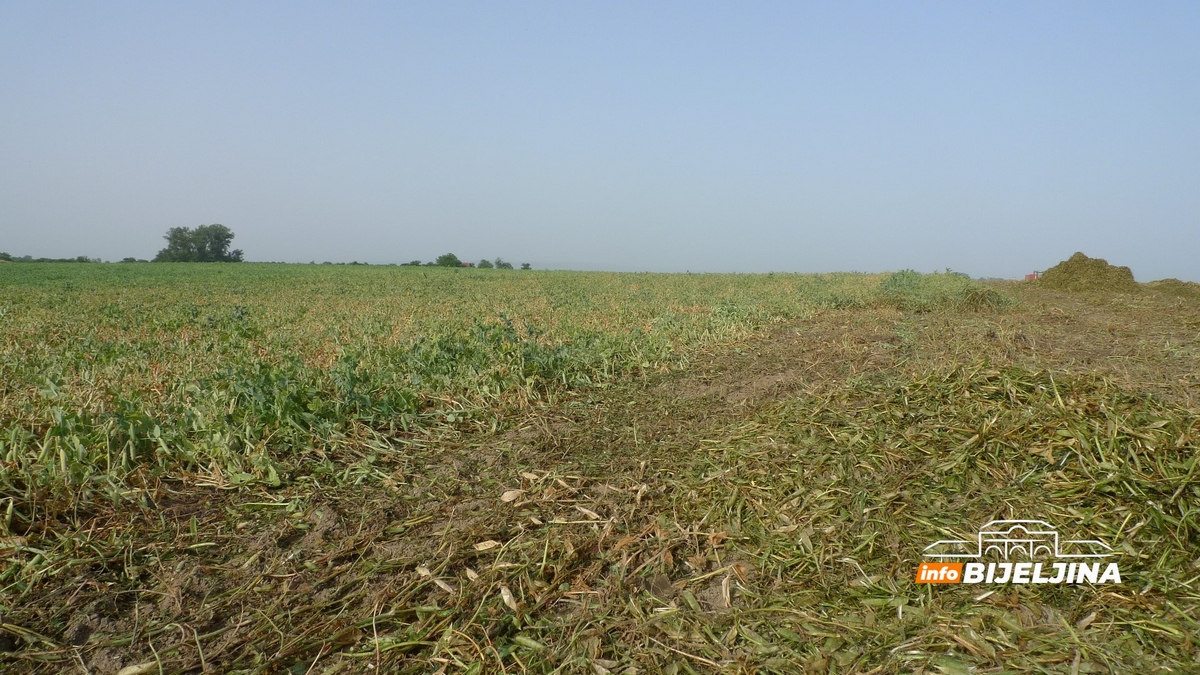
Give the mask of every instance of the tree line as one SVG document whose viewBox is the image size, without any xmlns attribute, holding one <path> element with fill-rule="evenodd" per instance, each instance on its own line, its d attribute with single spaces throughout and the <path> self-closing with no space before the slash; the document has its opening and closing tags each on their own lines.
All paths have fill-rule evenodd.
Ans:
<svg viewBox="0 0 1200 675">
<path fill-rule="evenodd" d="M 243 262 L 244 258 L 242 249 L 229 250 L 235 235 L 230 228 L 220 224 L 213 224 L 194 227 L 171 227 L 164 237 L 168 244 L 156 254 L 152 262 Z M 419 259 L 403 264 L 404 266 L 471 267 L 487 269 L 513 269 L 513 265 L 499 257 L 492 261 L 484 259 L 476 263 L 464 262 L 451 252 L 440 256 L 434 261 L 422 263 Z M 62 259 L 34 258 L 30 256 L 16 257 L 0 251 L 0 261 L 15 262 L 101 262 L 100 260 L 83 256 Z M 127 257 L 120 262 L 148 262 L 137 258 Z M 530 263 L 522 263 L 520 269 L 531 270 Z"/>
<path fill-rule="evenodd" d="M 476 263 L 462 261 L 458 256 L 452 253 L 447 253 L 437 257 L 435 261 L 425 262 L 414 260 L 407 263 L 402 263 L 401 266 L 427 266 L 450 267 L 470 267 L 486 269 L 513 269 L 513 265 L 498 257 L 493 261 L 483 259 Z M 532 270 L 530 263 L 521 263 L 521 270 Z"/>
<path fill-rule="evenodd" d="M 221 224 L 200 225 L 196 228 L 180 227 L 170 228 L 164 238 L 167 242 L 167 246 L 160 250 L 153 260 L 155 262 L 243 262 L 243 252 L 239 249 L 230 251 L 229 248 L 235 236 L 231 229 Z M 100 258 L 90 258 L 83 256 L 62 259 L 36 258 L 30 256 L 16 257 L 0 251 L 0 260 L 14 262 L 101 262 Z M 127 256 L 120 262 L 148 262 L 148 261 Z"/>
<path fill-rule="evenodd" d="M 44 258 L 46 257 L 35 258 L 29 255 L 21 256 L 15 256 L 6 252 L 0 252 L 0 261 L 7 262 L 59 262 L 82 263 L 92 263 L 103 262 L 98 258 L 90 258 L 86 256 L 80 256 L 72 258 Z"/>
</svg>

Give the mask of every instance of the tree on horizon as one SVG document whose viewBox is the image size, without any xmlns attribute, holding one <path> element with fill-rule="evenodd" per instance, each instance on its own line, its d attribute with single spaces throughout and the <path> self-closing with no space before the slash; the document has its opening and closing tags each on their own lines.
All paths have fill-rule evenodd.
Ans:
<svg viewBox="0 0 1200 675">
<path fill-rule="evenodd" d="M 194 229 L 183 227 L 171 227 L 164 236 L 168 243 L 154 258 L 154 262 L 243 262 L 243 253 L 240 249 L 228 250 L 235 235 L 228 227 L 220 224 L 199 225 Z"/>
</svg>

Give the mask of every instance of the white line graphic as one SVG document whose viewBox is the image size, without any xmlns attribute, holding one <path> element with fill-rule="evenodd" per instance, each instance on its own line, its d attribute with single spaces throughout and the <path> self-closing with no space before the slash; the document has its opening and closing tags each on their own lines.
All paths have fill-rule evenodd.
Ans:
<svg viewBox="0 0 1200 675">
<path fill-rule="evenodd" d="M 977 541 L 965 540 L 942 540 L 925 547 L 924 554 L 927 558 L 950 559 L 979 558 L 994 552 L 1004 559 L 1020 556 L 1030 559 L 1041 555 L 1059 558 L 1097 558 L 1112 555 L 1112 548 L 1099 540 L 1060 540 L 1057 532 L 1048 522 L 1037 520 L 995 520 L 984 525 L 979 531 Z"/>
</svg>

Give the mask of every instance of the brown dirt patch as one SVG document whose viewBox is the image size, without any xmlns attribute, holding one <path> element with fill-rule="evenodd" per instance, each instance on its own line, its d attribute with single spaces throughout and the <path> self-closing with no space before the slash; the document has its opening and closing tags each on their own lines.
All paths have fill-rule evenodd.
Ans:
<svg viewBox="0 0 1200 675">
<path fill-rule="evenodd" d="M 1200 404 L 1200 303 L 1181 303 L 1175 298 L 1155 293 L 1103 297 L 1048 291 L 1027 283 L 1002 284 L 1003 293 L 1020 298 L 1020 305 L 1008 311 L 977 315 L 948 313 L 913 316 L 897 324 L 898 330 L 908 331 L 915 346 L 902 368 L 916 372 L 948 363 L 967 365 L 986 362 L 995 367 L 1015 366 L 1034 371 L 1045 370 L 1079 375 L 1092 374 L 1112 379 L 1124 389 L 1152 394 L 1162 399 L 1194 407 Z"/>
<path fill-rule="evenodd" d="M 666 396 L 687 401 L 705 400 L 714 405 L 753 406 L 767 400 L 776 400 L 799 391 L 814 391 L 836 385 L 858 374 L 888 369 L 894 364 L 896 348 L 901 342 L 893 330 L 893 323 L 904 315 L 892 309 L 873 312 L 837 310 L 819 314 L 810 320 L 789 325 L 734 349 L 714 353 L 702 358 L 682 377 L 672 377 L 658 385 L 657 390 Z"/>
</svg>

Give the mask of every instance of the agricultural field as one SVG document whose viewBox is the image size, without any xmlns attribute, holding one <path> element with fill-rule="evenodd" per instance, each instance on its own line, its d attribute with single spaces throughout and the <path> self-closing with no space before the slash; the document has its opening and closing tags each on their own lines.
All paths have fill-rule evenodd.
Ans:
<svg viewBox="0 0 1200 675">
<path fill-rule="evenodd" d="M 1175 281 L 1096 288 L 1054 281 L 981 283 L 957 274 L 698 275 L 592 273 L 317 265 L 24 263 L 0 265 L 0 670 L 17 673 L 700 673 L 1143 673 L 1200 671 L 1200 452 L 1200 287 Z M 914 582 L 924 547 L 940 539 L 969 539 L 986 521 L 1044 519 L 1070 539 L 1097 538 L 1113 545 L 1120 584 L 933 585 Z"/>
</svg>

